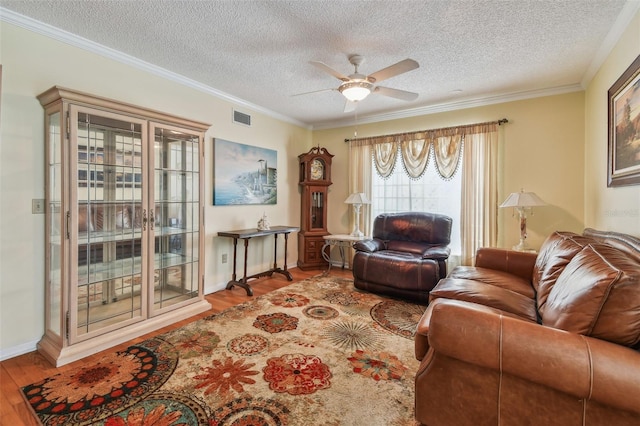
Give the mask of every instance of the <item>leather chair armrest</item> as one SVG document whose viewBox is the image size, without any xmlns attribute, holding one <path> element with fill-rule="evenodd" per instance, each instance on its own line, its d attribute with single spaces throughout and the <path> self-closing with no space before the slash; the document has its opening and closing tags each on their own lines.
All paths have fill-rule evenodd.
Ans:
<svg viewBox="0 0 640 426">
<path fill-rule="evenodd" d="M 528 252 L 522 252 L 511 250 L 496 248 L 491 248 L 486 247 L 478 249 L 476 253 L 475 266 L 485 268 L 502 271 L 521 277 L 530 281 L 533 275 L 533 270 L 536 262 L 537 254 Z"/>
<path fill-rule="evenodd" d="M 579 398 L 594 401 L 609 406 L 636 413 L 640 412 L 640 352 L 617 344 L 516 319 L 479 309 L 471 303 L 444 300 L 432 308 L 430 313 L 429 334 L 430 350 L 469 363 L 521 378 Z"/>
<path fill-rule="evenodd" d="M 427 259 L 446 260 L 450 256 L 451 250 L 448 246 L 434 246 L 430 247 L 423 252 L 422 257 L 423 259 Z"/>
<path fill-rule="evenodd" d="M 365 240 L 357 241 L 353 246 L 354 249 L 358 251 L 369 252 L 371 253 L 385 249 L 385 244 L 383 240 L 375 239 L 371 239 L 369 240 Z"/>
</svg>

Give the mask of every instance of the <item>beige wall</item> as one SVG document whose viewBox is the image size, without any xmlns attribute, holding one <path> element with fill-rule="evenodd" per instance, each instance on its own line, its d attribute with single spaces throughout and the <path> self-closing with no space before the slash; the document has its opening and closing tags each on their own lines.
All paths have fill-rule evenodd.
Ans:
<svg viewBox="0 0 640 426">
<path fill-rule="evenodd" d="M 362 137 L 469 124 L 507 118 L 509 123 L 500 127 L 500 142 L 499 199 L 504 200 L 509 193 L 518 191 L 522 188 L 536 193 L 550 205 L 535 209 L 534 215 L 528 219 L 529 242 L 531 246 L 537 248 L 551 231 L 559 229 L 579 232 L 583 229 L 584 191 L 583 185 L 584 163 L 584 92 L 566 94 L 544 97 L 384 122 L 357 126 L 357 134 Z M 354 126 L 345 128 L 315 131 L 312 144 L 326 147 L 334 156 L 333 182 L 348 182 L 348 145 L 343 140 L 354 136 Z M 348 195 L 346 185 L 333 186 L 329 194 L 330 212 L 328 223 L 330 232 L 340 233 L 349 231 L 349 211 L 343 202 Z M 501 209 L 499 213 L 499 246 L 509 247 L 517 243 L 519 238 L 519 223 L 510 210 Z"/>
<path fill-rule="evenodd" d="M 609 89 L 640 53 L 640 12 L 638 12 L 586 90 L 585 127 L 585 163 L 586 167 L 585 180 L 585 222 L 587 226 L 599 229 L 625 232 L 640 236 L 640 185 L 610 188 L 607 187 L 607 158 L 608 136 L 607 125 L 608 121 L 607 94 Z"/>
<path fill-rule="evenodd" d="M 32 350 L 43 333 L 44 319 L 44 215 L 31 215 L 31 199 L 44 197 L 44 114 L 36 96 L 52 86 L 58 85 L 213 124 L 205 139 L 206 228 L 204 261 L 206 292 L 224 288 L 231 275 L 232 244 L 230 239 L 217 237 L 217 231 L 255 227 L 264 211 L 274 224 L 299 224 L 299 194 L 297 182 L 297 155 L 310 149 L 311 143 L 310 130 L 231 103 L 209 94 L 40 35 L 3 22 L 0 26 L 0 62 L 3 66 L 2 74 L 0 168 L 0 359 Z M 278 203 L 274 206 L 212 206 L 213 137 L 278 150 Z M 252 241 L 250 253 L 250 274 L 269 268 L 273 261 L 273 240 Z M 233 107 L 252 115 L 252 127 L 232 123 Z M 297 238 L 292 238 L 287 262 L 293 266 L 297 260 Z M 229 254 L 229 263 L 221 264 L 222 253 Z"/>
</svg>

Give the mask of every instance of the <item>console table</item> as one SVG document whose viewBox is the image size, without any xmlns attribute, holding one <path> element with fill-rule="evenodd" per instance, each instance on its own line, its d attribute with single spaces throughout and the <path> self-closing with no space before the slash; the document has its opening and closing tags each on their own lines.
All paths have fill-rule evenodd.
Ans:
<svg viewBox="0 0 640 426">
<path fill-rule="evenodd" d="M 268 276 L 272 276 L 273 272 L 282 274 L 291 282 L 293 278 L 287 270 L 287 245 L 289 233 L 298 231 L 299 227 L 285 226 L 274 226 L 266 230 L 250 229 L 218 232 L 218 236 L 233 238 L 234 251 L 233 256 L 233 273 L 231 281 L 228 282 L 226 289 L 230 289 L 236 285 L 245 289 L 248 296 L 252 296 L 253 292 L 247 280 Z M 273 268 L 263 272 L 249 276 L 247 276 L 247 263 L 249 239 L 257 237 L 262 237 L 274 234 L 274 261 Z M 242 279 L 237 280 L 236 268 L 237 262 L 237 243 L 238 239 L 244 240 L 244 273 Z M 277 238 L 279 234 L 284 234 L 285 243 L 284 248 L 284 267 L 280 269 L 277 265 Z"/>
<path fill-rule="evenodd" d="M 345 269 L 345 248 L 351 248 L 355 242 L 366 239 L 368 237 L 358 237 L 346 234 L 336 234 L 323 236 L 325 241 L 321 251 L 323 257 L 328 263 L 328 267 L 324 274 L 329 274 L 332 265 L 331 258 L 331 252 L 326 253 L 325 248 L 333 246 L 338 246 L 342 262 L 342 269 Z"/>
</svg>

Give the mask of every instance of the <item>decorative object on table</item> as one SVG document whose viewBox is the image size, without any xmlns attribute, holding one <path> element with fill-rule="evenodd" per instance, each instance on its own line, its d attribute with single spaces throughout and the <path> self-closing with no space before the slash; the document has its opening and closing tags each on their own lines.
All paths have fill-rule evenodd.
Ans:
<svg viewBox="0 0 640 426">
<path fill-rule="evenodd" d="M 303 270 L 323 268 L 326 264 L 321 252 L 322 247 L 324 243 L 323 236 L 328 235 L 327 224 L 327 203 L 328 189 L 331 184 L 331 165 L 333 156 L 325 148 L 313 147 L 309 152 L 299 155 L 299 184 L 301 188 L 301 216 L 300 231 L 298 235 L 298 267 Z"/>
<path fill-rule="evenodd" d="M 514 250 L 521 251 L 526 251 L 531 250 L 526 242 L 527 234 L 526 224 L 527 214 L 533 215 L 533 207 L 544 206 L 547 204 L 533 192 L 525 192 L 522 188 L 520 192 L 512 193 L 506 199 L 500 206 L 501 208 L 510 207 L 514 208 L 518 212 L 520 223 L 520 243 L 512 247 Z"/>
<path fill-rule="evenodd" d="M 419 363 L 414 356 L 414 335 L 425 306 L 354 290 L 351 279 L 317 276 L 269 293 L 237 306 L 120 350 L 105 353 L 99 358 L 73 369 L 57 372 L 21 389 L 42 425 L 78 424 L 105 425 L 131 424 L 232 425 L 248 424 L 297 426 L 315 424 L 364 426 L 377 425 L 415 426 L 413 382 Z M 377 390 L 366 395 L 367 406 L 356 410 L 350 397 L 370 388 Z"/>
<path fill-rule="evenodd" d="M 258 221 L 257 225 L 257 229 L 262 231 L 263 230 L 269 230 L 270 228 L 270 223 L 267 218 L 266 213 L 263 213 L 263 214 L 262 218 Z"/>
<path fill-rule="evenodd" d="M 611 87 L 608 92 L 608 187 L 640 184 L 640 57 L 639 55 Z"/>
<path fill-rule="evenodd" d="M 221 139 L 214 139 L 214 181 L 213 204 L 217 206 L 228 205 L 277 204 L 277 151 L 228 141 Z"/>
<path fill-rule="evenodd" d="M 345 204 L 353 204 L 355 211 L 355 222 L 354 229 L 350 236 L 359 237 L 365 236 L 362 232 L 359 227 L 360 217 L 360 209 L 363 204 L 370 204 L 370 201 L 365 194 L 361 192 L 353 193 L 345 200 Z"/>
</svg>

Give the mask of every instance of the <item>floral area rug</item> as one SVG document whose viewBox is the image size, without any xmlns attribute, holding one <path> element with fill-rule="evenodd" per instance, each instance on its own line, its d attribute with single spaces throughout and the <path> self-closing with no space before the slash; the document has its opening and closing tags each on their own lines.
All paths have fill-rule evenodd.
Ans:
<svg viewBox="0 0 640 426">
<path fill-rule="evenodd" d="M 419 364 L 414 357 L 413 334 L 425 307 L 356 290 L 349 279 L 318 276 L 283 288 L 224 311 L 104 357 L 98 363 L 51 377 L 23 388 L 24 395 L 43 425 L 157 425 L 161 426 L 284 425 L 347 425 L 414 426 L 414 376 Z"/>
</svg>

